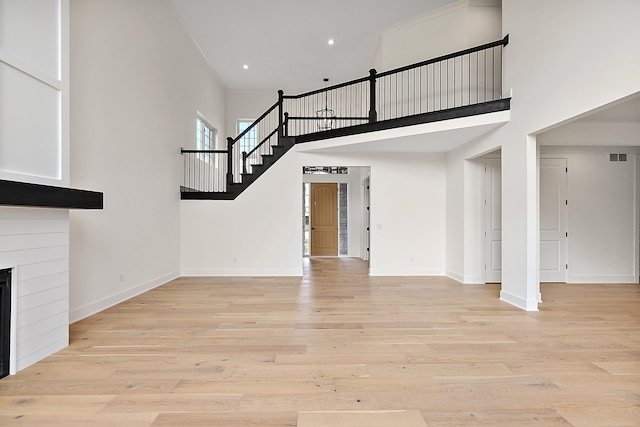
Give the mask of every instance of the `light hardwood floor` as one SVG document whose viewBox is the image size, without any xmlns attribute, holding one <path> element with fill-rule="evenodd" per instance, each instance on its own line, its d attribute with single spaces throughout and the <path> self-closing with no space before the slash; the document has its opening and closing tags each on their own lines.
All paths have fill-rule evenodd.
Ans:
<svg viewBox="0 0 640 427">
<path fill-rule="evenodd" d="M 0 382 L 0 425 L 113 426 L 354 426 L 403 427 L 432 426 L 640 426 L 640 286 L 543 284 L 543 302 L 539 312 L 524 312 L 498 300 L 499 285 L 463 285 L 443 277 L 367 277 L 367 263 L 355 259 L 323 258 L 308 261 L 304 278 L 182 278 L 72 325 L 70 347 Z"/>
</svg>

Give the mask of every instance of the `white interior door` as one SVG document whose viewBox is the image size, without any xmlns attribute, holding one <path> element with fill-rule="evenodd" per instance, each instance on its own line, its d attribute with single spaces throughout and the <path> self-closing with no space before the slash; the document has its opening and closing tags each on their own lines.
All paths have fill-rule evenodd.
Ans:
<svg viewBox="0 0 640 427">
<path fill-rule="evenodd" d="M 540 282 L 566 282 L 567 220 L 567 183 L 567 159 L 540 159 L 540 201 L 539 205 L 540 213 Z"/>
<path fill-rule="evenodd" d="M 485 181 L 484 179 L 485 195 L 484 205 L 485 211 L 485 282 L 501 282 L 501 226 L 502 222 L 501 213 L 501 159 L 485 159 Z"/>
</svg>

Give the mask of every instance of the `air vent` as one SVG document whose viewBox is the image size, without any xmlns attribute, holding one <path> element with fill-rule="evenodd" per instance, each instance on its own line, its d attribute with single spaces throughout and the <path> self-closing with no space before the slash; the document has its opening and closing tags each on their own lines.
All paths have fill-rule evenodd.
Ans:
<svg viewBox="0 0 640 427">
<path fill-rule="evenodd" d="M 627 154 L 625 153 L 610 153 L 609 156 L 609 160 L 612 162 L 626 162 L 627 160 Z"/>
<path fill-rule="evenodd" d="M 609 156 L 610 156 L 609 160 L 612 162 L 617 162 L 618 160 L 618 154 L 610 153 Z"/>
<path fill-rule="evenodd" d="M 622 162 L 626 162 L 627 160 L 627 154 L 625 153 L 620 153 L 622 154 L 618 154 L 618 161 Z"/>
</svg>

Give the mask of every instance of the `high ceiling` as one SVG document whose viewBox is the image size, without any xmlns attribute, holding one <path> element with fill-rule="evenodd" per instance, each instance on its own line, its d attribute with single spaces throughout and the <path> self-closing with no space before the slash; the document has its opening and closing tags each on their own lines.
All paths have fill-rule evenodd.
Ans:
<svg viewBox="0 0 640 427">
<path fill-rule="evenodd" d="M 302 0 L 170 0 L 183 23 L 228 89 L 249 90 L 283 90 L 292 93 L 315 89 L 323 86 L 323 78 L 329 78 L 331 83 L 339 83 L 368 75 L 381 32 L 392 25 L 456 2 L 456 0 L 327 0 L 320 1 Z M 336 41 L 332 46 L 327 43 L 329 39 Z"/>
</svg>

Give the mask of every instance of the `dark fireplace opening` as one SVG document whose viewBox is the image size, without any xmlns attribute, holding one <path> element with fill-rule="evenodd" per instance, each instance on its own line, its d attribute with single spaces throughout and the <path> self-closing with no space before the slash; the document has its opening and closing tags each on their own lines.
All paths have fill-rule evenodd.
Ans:
<svg viewBox="0 0 640 427">
<path fill-rule="evenodd" d="M 11 269 L 0 270 L 0 378 L 3 378 L 9 374 L 10 368 L 10 345 L 11 341 L 10 337 L 11 331 Z"/>
</svg>

